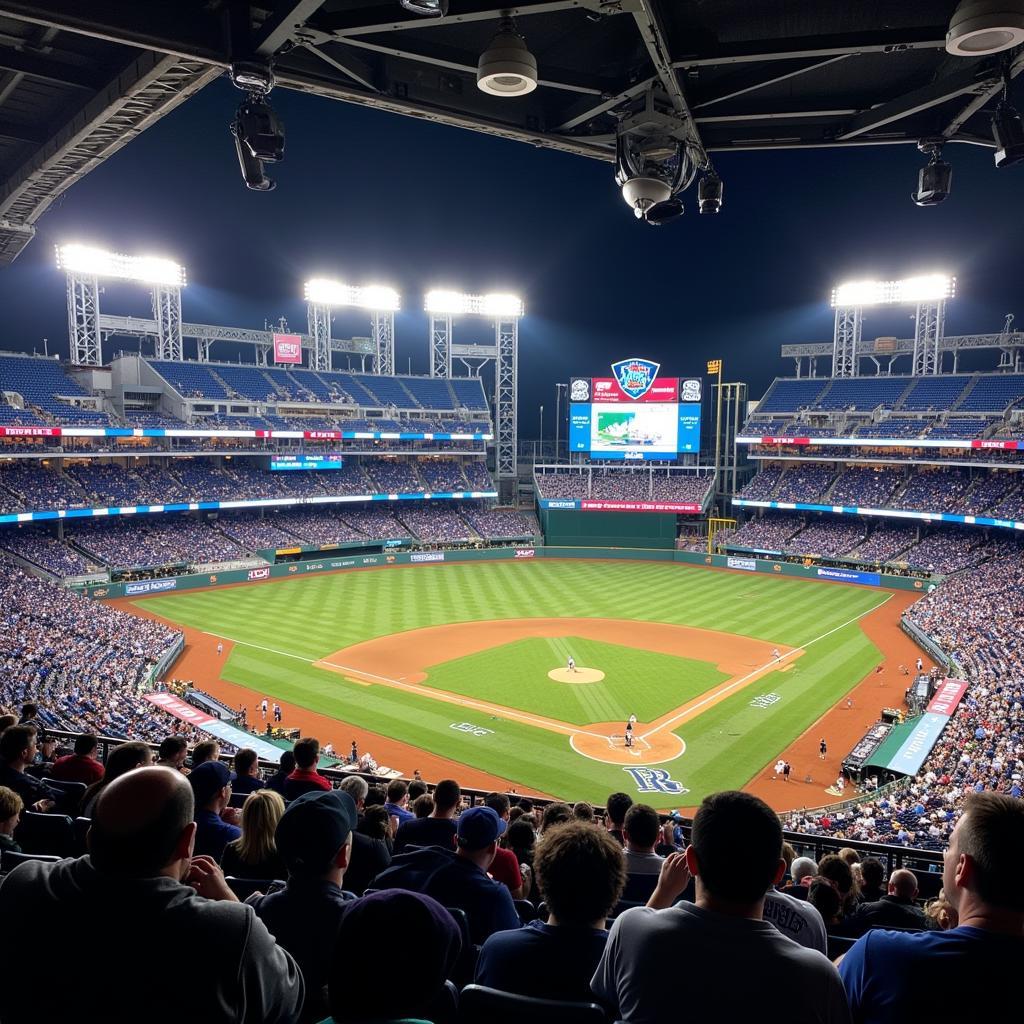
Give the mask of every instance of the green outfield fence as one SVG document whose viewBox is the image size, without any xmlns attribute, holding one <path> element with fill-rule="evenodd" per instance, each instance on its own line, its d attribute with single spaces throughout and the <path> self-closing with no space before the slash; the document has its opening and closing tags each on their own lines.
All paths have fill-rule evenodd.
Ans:
<svg viewBox="0 0 1024 1024">
<path fill-rule="evenodd" d="M 542 558 L 577 559 L 614 559 L 671 562 L 715 568 L 844 583 L 925 593 L 928 585 L 925 581 L 903 576 L 864 572 L 742 556 L 711 555 L 666 549 L 618 547 L 545 545 L 534 547 L 506 547 L 428 551 L 400 551 L 349 556 L 338 555 L 300 562 L 292 562 L 224 572 L 187 574 L 179 576 L 129 582 L 82 585 L 73 588 L 92 598 L 142 597 L 178 591 L 257 582 L 333 571 L 492 560 L 525 560 Z"/>
</svg>

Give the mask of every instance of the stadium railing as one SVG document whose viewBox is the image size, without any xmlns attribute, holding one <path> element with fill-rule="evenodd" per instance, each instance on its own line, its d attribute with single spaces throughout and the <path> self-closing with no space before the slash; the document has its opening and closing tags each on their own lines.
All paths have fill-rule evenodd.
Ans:
<svg viewBox="0 0 1024 1024">
<path fill-rule="evenodd" d="M 801 855 L 813 856 L 816 862 L 828 853 L 835 853 L 844 848 L 856 849 L 862 856 L 873 856 L 881 859 L 889 871 L 902 867 L 916 868 L 925 872 L 941 871 L 942 853 L 915 848 L 867 842 L 823 835 L 813 835 L 784 831 L 784 839 Z M 344 771 L 328 767 L 320 767 L 319 772 L 336 784 L 355 774 L 366 780 L 368 784 L 384 786 L 391 780 L 371 773 Z M 121 738 L 102 736 L 98 738 L 97 757 L 104 763 L 111 749 L 127 741 Z M 463 798 L 469 807 L 482 804 L 489 791 L 460 785 Z M 691 821 L 672 812 L 667 812 L 660 815 L 665 821 L 672 820 L 680 824 L 684 841 L 689 841 Z M 46 735 L 55 737 L 63 745 L 72 746 L 79 733 L 47 728 Z M 277 771 L 278 765 L 261 759 L 258 764 L 261 776 L 268 778 Z M 554 801 L 544 798 L 529 796 L 534 805 L 541 810 Z M 606 811 L 603 807 L 594 806 L 595 813 L 603 819 Z M 159 744 L 149 743 L 150 749 L 157 750 Z M 784 819 L 789 811 L 778 815 Z"/>
</svg>

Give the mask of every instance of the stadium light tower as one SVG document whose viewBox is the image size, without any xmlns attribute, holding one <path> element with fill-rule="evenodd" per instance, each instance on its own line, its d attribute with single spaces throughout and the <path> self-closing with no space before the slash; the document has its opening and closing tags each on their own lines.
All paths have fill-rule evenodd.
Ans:
<svg viewBox="0 0 1024 1024">
<path fill-rule="evenodd" d="M 394 375 L 394 314 L 400 307 L 400 294 L 393 288 L 381 285 L 352 286 L 332 279 L 314 278 L 305 283 L 309 333 L 314 340 L 313 369 L 329 371 L 331 367 L 330 310 L 340 306 L 370 310 L 372 335 L 375 346 L 373 373 Z"/>
<path fill-rule="evenodd" d="M 833 358 L 833 377 L 850 377 L 858 375 L 858 352 L 860 347 L 864 307 L 883 305 L 912 305 L 916 306 L 913 358 L 913 375 L 938 374 L 942 368 L 940 350 L 944 329 L 945 302 L 955 295 L 956 278 L 950 275 L 934 273 L 897 280 L 864 280 L 845 282 L 832 290 L 831 304 L 835 311 Z"/>
<path fill-rule="evenodd" d="M 431 376 L 452 377 L 452 358 L 458 351 L 453 342 L 452 318 L 458 315 L 474 315 L 493 320 L 495 333 L 495 346 L 474 346 L 465 355 L 482 359 L 481 366 L 493 357 L 495 364 L 495 419 L 496 473 L 499 489 L 508 492 L 513 488 L 516 475 L 518 377 L 518 321 L 524 314 L 524 303 L 518 295 L 502 292 L 475 295 L 448 289 L 433 289 L 425 295 L 424 308 L 431 316 Z"/>
<path fill-rule="evenodd" d="M 152 256 L 130 256 L 80 244 L 56 245 L 57 266 L 66 274 L 70 351 L 71 361 L 77 365 L 102 365 L 99 301 L 99 278 L 138 282 L 150 288 L 154 319 L 157 325 L 156 358 L 179 360 L 183 359 L 181 292 L 186 283 L 184 267 L 169 259 Z"/>
</svg>

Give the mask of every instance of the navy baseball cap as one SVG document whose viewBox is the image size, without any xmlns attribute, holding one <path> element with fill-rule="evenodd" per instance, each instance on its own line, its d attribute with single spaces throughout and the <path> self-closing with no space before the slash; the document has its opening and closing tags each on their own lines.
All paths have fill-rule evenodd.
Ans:
<svg viewBox="0 0 1024 1024">
<path fill-rule="evenodd" d="M 213 797 L 217 793 L 231 782 L 231 772 L 224 762 L 218 760 L 204 762 L 190 772 L 188 779 L 193 789 L 196 804 L 201 807 L 206 805 Z"/>
<path fill-rule="evenodd" d="M 321 873 L 328 870 L 334 857 L 356 827 L 358 819 L 356 805 L 349 794 L 339 790 L 308 792 L 290 803 L 278 823 L 275 834 L 276 847 L 290 870 L 299 873 Z"/>
<path fill-rule="evenodd" d="M 468 850 L 480 850 L 488 846 L 505 832 L 508 823 L 488 806 L 474 806 L 463 812 L 458 818 L 457 831 L 459 845 Z"/>
</svg>

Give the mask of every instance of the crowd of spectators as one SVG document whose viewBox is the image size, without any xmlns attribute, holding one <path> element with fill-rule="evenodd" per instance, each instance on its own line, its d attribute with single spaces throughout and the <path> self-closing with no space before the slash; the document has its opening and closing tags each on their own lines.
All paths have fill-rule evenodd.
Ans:
<svg viewBox="0 0 1024 1024">
<path fill-rule="evenodd" d="M 775 491 L 774 498 L 780 501 L 802 501 L 812 503 L 816 502 L 823 496 L 835 474 L 835 468 L 829 464 L 797 463 L 789 466 L 783 475 Z"/>
<path fill-rule="evenodd" d="M 546 499 L 583 499 L 589 497 L 589 478 L 587 472 L 553 471 L 535 473 L 535 477 L 539 496 Z"/>
<path fill-rule="evenodd" d="M 32 563 L 59 578 L 83 575 L 97 567 L 88 562 L 79 551 L 60 541 L 45 530 L 25 526 L 0 530 L 0 548 Z"/>
<path fill-rule="evenodd" d="M 782 466 L 765 466 L 756 473 L 737 496 L 745 499 L 756 500 L 767 500 L 771 499 L 782 475 Z"/>
<path fill-rule="evenodd" d="M 913 526 L 899 524 L 895 525 L 880 521 L 871 532 L 849 555 L 860 561 L 876 564 L 902 560 L 902 552 L 912 545 L 917 537 L 918 529 Z"/>
<path fill-rule="evenodd" d="M 418 460 L 419 471 L 426 485 L 425 490 L 432 492 L 460 492 L 467 489 L 466 479 L 462 472 L 459 460 L 449 458 L 447 459 L 424 459 Z"/>
<path fill-rule="evenodd" d="M 530 537 L 540 534 L 540 527 L 533 513 L 511 508 L 482 509 L 467 505 L 463 507 L 463 516 L 466 520 L 480 536 L 491 539 Z"/>
<path fill-rule="evenodd" d="M 766 514 L 747 520 L 726 542 L 735 546 L 773 552 L 780 552 L 787 549 L 787 542 L 803 525 L 803 520 L 797 516 L 782 514 Z"/>
<path fill-rule="evenodd" d="M 4 609 L 0 623 L 0 704 L 19 707 L 26 702 L 37 702 L 40 707 L 40 725 L 134 739 L 150 739 L 166 732 L 169 718 L 137 694 L 155 665 L 181 638 L 181 634 L 155 621 L 138 618 L 80 596 L 24 572 L 5 558 L 0 565 L 0 604 Z"/>
<path fill-rule="evenodd" d="M 829 502 L 834 505 L 875 508 L 891 507 L 887 504 L 905 474 L 903 470 L 891 467 L 849 467 L 840 474 L 829 495 Z"/>
<path fill-rule="evenodd" d="M 970 528 L 945 527 L 934 530 L 900 555 L 900 560 L 914 567 L 925 569 L 944 575 L 961 571 L 982 561 L 988 554 L 983 537 L 978 530 Z"/>
<path fill-rule="evenodd" d="M 811 521 L 807 526 L 786 543 L 786 551 L 801 554 L 837 557 L 846 554 L 859 545 L 864 538 L 867 530 L 866 524 L 858 517 L 841 517 L 829 518 L 821 517 Z"/>
<path fill-rule="evenodd" d="M 123 568 L 237 560 L 245 556 L 245 551 L 234 540 L 202 521 L 185 514 L 175 514 L 170 516 L 113 518 L 98 522 L 83 522 L 68 530 L 68 539 L 96 560 L 112 568 Z"/>
<path fill-rule="evenodd" d="M 477 536 L 473 530 L 457 511 L 446 504 L 428 503 L 401 508 L 397 514 L 402 523 L 424 543 L 459 543 L 477 540 Z"/>
<path fill-rule="evenodd" d="M 535 475 L 539 496 L 543 498 L 586 499 L 645 502 L 650 501 L 669 501 L 702 504 L 713 481 L 709 475 L 693 473 L 674 473 L 656 470 L 620 469 L 593 467 L 589 472 L 555 471 L 539 472 Z"/>
</svg>

